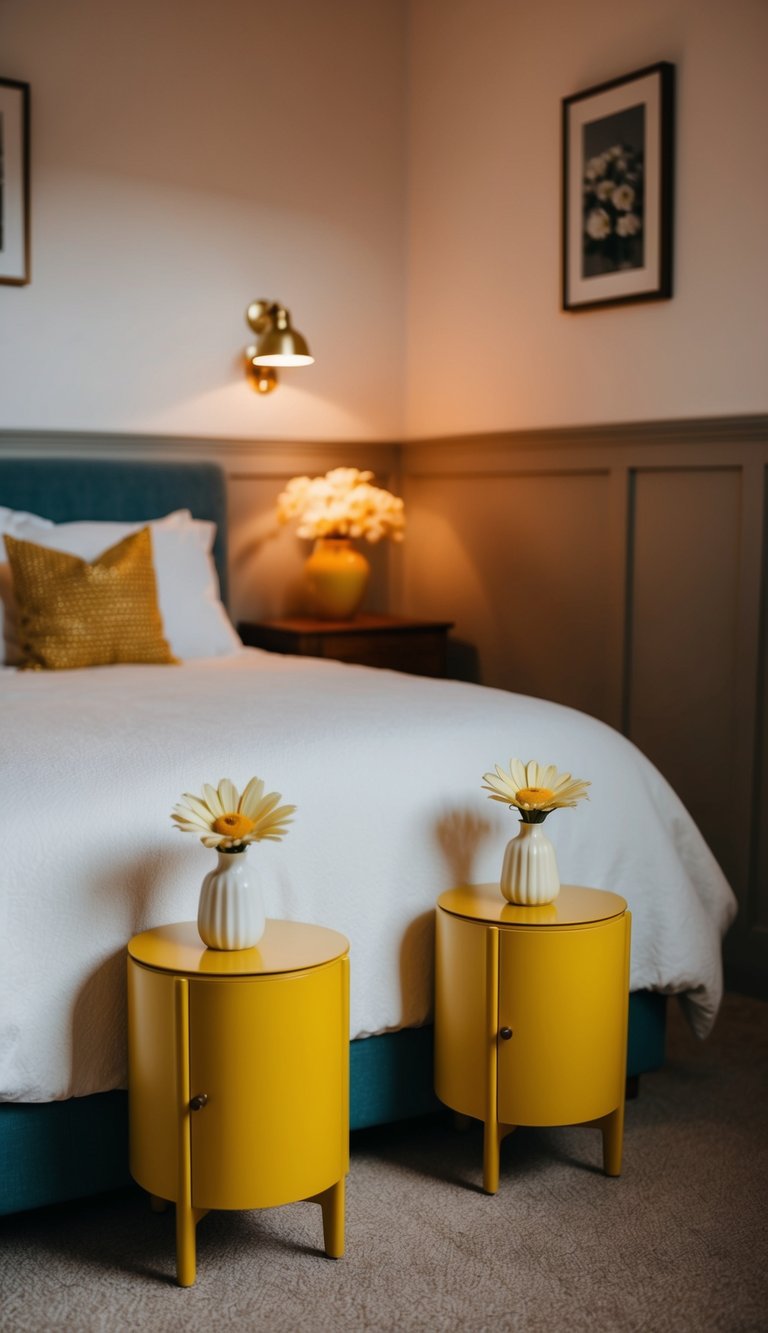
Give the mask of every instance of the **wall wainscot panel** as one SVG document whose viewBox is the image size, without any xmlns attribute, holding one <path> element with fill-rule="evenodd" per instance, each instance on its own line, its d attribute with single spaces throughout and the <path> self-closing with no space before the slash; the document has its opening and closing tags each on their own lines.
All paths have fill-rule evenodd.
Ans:
<svg viewBox="0 0 768 1333">
<path fill-rule="evenodd" d="M 768 417 L 748 417 L 619 425 L 427 440 L 403 449 L 404 488 L 412 524 L 399 593 L 403 611 L 454 618 L 458 637 L 473 642 L 482 682 L 550 697 L 589 712 L 624 731 L 663 772 L 694 816 L 737 893 L 741 908 L 725 944 L 727 975 L 731 984 L 768 994 L 768 542 L 765 537 Z"/>
<path fill-rule="evenodd" d="M 758 684 L 759 707 L 758 712 L 758 748 L 752 812 L 754 833 L 753 846 L 754 870 L 750 880 L 750 892 L 745 907 L 741 960 L 744 971 L 750 979 L 761 978 L 764 986 L 768 968 L 768 521 L 763 529 L 763 580 L 761 592 L 760 643 Z M 756 489 L 763 497 L 763 514 L 768 516 L 768 466 L 763 471 L 762 486 Z"/>
<path fill-rule="evenodd" d="M 745 868 L 740 855 L 749 841 L 749 804 L 738 800 L 723 818 L 723 785 L 732 788 L 736 772 L 737 634 L 740 575 L 742 478 L 740 468 L 638 470 L 634 475 L 628 617 L 628 690 L 625 731 L 641 750 L 652 758 L 685 801 L 699 827 L 708 829 L 710 845 L 721 864 L 731 866 L 731 877 L 743 884 Z"/>
<path fill-rule="evenodd" d="M 454 620 L 458 637 L 477 648 L 479 679 L 485 684 L 526 694 L 543 696 L 602 717 L 612 714 L 618 665 L 616 628 L 620 609 L 613 592 L 616 557 L 610 520 L 611 494 L 610 473 L 605 470 L 579 473 L 532 472 L 503 477 L 426 478 L 408 479 L 406 491 L 410 533 L 404 554 L 403 593 L 405 605 Z"/>
</svg>

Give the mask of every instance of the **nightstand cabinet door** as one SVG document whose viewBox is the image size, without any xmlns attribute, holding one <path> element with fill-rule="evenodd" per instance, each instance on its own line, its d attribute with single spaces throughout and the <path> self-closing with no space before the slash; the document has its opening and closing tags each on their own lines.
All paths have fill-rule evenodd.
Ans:
<svg viewBox="0 0 768 1333">
<path fill-rule="evenodd" d="M 601 1117 L 614 1110 L 623 1100 L 626 1031 L 628 918 L 626 914 L 596 925 L 565 929 L 500 930 L 498 1030 L 511 1029 L 512 1037 L 498 1040 L 498 1119 L 507 1124 L 546 1125 L 581 1123 Z"/>
<path fill-rule="evenodd" d="M 207 1094 L 206 1106 L 191 1116 L 192 1198 L 193 1207 L 236 1209 L 266 1207 L 298 1200 L 324 1191 L 348 1170 L 347 1097 L 348 1034 L 344 1014 L 347 960 L 339 960 L 326 966 L 266 979 L 203 979 L 190 981 L 190 1094 Z"/>
<path fill-rule="evenodd" d="M 487 967 L 489 930 L 484 924 L 466 921 L 438 909 L 436 917 L 435 984 L 435 1031 L 434 1072 L 436 1093 L 442 1102 L 460 1113 L 483 1120 L 486 1115 L 488 1068 L 491 1050 L 495 1052 L 498 1002 L 494 989 L 489 989 Z"/>
<path fill-rule="evenodd" d="M 128 959 L 128 1057 L 130 1170 L 135 1180 L 150 1193 L 175 1202 L 179 1196 L 179 1151 L 181 1127 L 186 1121 L 189 1093 L 184 1073 L 186 1062 L 180 1059 L 178 1030 L 180 1003 L 187 982 L 144 967 Z"/>
</svg>

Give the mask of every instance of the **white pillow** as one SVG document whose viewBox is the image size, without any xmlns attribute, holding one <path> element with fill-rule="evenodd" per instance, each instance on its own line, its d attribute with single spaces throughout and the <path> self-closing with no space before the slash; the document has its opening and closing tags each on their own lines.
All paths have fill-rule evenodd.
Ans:
<svg viewBox="0 0 768 1333">
<path fill-rule="evenodd" d="M 89 521 L 54 524 L 33 515 L 14 514 L 13 525 L 2 529 L 19 538 L 90 561 L 131 533 L 148 526 L 151 532 L 159 608 L 163 619 L 165 635 L 175 656 L 181 659 L 235 655 L 242 646 L 221 602 L 218 577 L 211 553 L 216 530 L 215 523 L 194 519 L 189 510 L 180 510 L 154 521 L 130 523 Z M 19 659 L 15 632 L 15 608 L 6 604 L 5 628 L 6 660 L 11 663 Z M 4 515 L 12 512 L 0 510 L 0 526 Z"/>
</svg>

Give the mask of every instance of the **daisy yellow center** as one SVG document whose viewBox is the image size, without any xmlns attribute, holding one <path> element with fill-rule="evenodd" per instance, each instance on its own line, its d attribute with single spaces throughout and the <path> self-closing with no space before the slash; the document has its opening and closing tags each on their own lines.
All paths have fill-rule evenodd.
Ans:
<svg viewBox="0 0 768 1333">
<path fill-rule="evenodd" d="M 554 794 L 549 788 L 527 787 L 516 791 L 516 800 L 524 804 L 544 804 L 554 799 Z"/>
<path fill-rule="evenodd" d="M 217 818 L 213 824 L 213 830 L 217 833 L 226 835 L 235 838 L 241 838 L 251 832 L 254 827 L 254 822 L 244 815 L 237 813 L 227 813 Z"/>
</svg>

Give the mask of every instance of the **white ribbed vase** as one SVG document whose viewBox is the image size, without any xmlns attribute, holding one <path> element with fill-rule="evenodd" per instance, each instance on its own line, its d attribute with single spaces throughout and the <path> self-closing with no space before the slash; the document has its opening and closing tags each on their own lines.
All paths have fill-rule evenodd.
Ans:
<svg viewBox="0 0 768 1333">
<path fill-rule="evenodd" d="M 560 885 L 555 849 L 543 830 L 541 823 L 530 823 L 521 821 L 518 834 L 506 846 L 500 882 L 501 892 L 507 900 L 516 905 L 533 906 L 552 902 L 559 895 Z"/>
<path fill-rule="evenodd" d="M 266 923 L 262 892 L 252 868 L 247 864 L 247 853 L 231 853 L 218 851 L 218 866 L 206 875 L 202 884 L 198 910 L 198 931 L 203 942 L 211 948 L 222 950 L 238 950 L 255 946 L 263 935 Z"/>
</svg>

